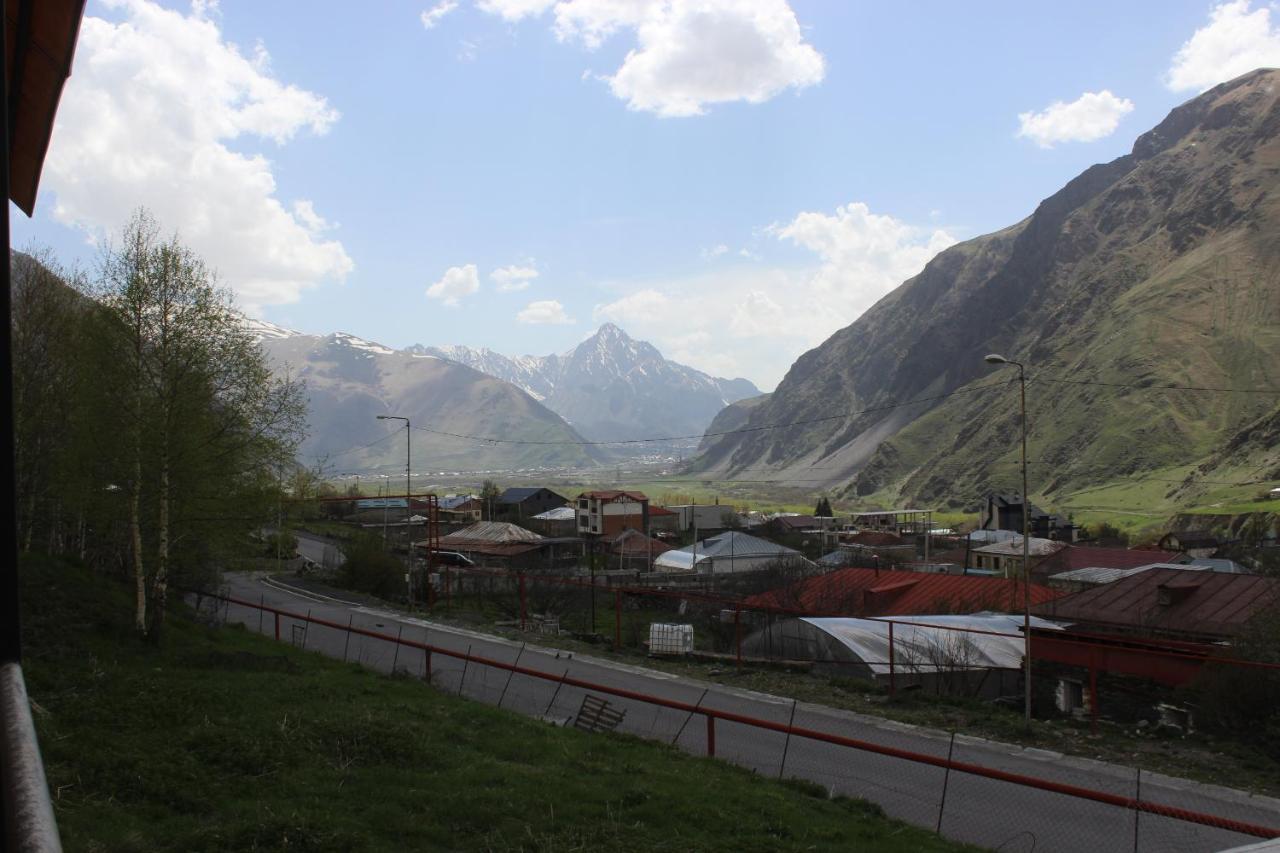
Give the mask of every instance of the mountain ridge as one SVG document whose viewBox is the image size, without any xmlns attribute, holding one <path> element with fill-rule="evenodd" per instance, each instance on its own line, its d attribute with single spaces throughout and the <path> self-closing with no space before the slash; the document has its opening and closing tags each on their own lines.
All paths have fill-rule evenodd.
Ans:
<svg viewBox="0 0 1280 853">
<path fill-rule="evenodd" d="M 603 462 L 603 455 L 560 417 L 511 384 L 458 363 L 430 355 L 397 350 L 344 332 L 313 336 L 256 323 L 247 326 L 267 354 L 276 372 L 289 372 L 306 383 L 311 431 L 299 454 L 322 464 L 330 473 L 384 469 L 403 471 L 403 444 L 390 439 L 400 425 L 375 420 L 376 415 L 407 416 L 414 425 L 413 454 L 415 471 L 590 467 Z M 487 441 L 462 436 L 500 439 Z"/>
<path fill-rule="evenodd" d="M 1234 430 L 1265 413 L 1257 400 L 1163 400 L 1139 391 L 1105 395 L 1102 385 L 1051 384 L 1048 377 L 1126 384 L 1279 387 L 1280 254 L 1265 237 L 1280 224 L 1280 206 L 1275 191 L 1280 170 L 1280 72 L 1261 69 L 1217 87 L 1171 111 L 1164 121 L 1138 138 L 1129 154 L 1083 171 L 1018 224 L 950 247 L 852 323 L 797 360 L 769 399 L 749 412 L 746 433 L 719 438 L 695 461 L 694 470 L 716 476 L 770 469 L 778 479 L 817 481 L 852 495 L 970 505 L 985 489 L 1014 486 L 1017 397 L 981 359 L 986 352 L 1002 352 L 1041 374 L 1028 392 L 1031 452 L 1051 475 L 1043 478 L 1045 492 L 1057 492 L 1114 477 L 1199 459 Z M 843 414 L 848 417 L 779 429 L 770 426 Z"/>
<path fill-rule="evenodd" d="M 757 396 L 760 390 L 745 378 L 724 379 L 669 360 L 653 344 L 631 338 L 617 325 L 605 322 L 594 334 L 565 352 L 543 356 L 504 356 L 489 349 L 455 345 L 432 347 L 416 344 L 408 350 L 453 360 L 517 385 L 566 419 L 591 440 L 606 441 L 702 434 L 722 408 L 745 398 Z"/>
</svg>

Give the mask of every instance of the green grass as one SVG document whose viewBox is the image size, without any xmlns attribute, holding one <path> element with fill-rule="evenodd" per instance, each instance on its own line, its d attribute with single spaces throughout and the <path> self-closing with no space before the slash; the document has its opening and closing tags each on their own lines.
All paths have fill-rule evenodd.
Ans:
<svg viewBox="0 0 1280 853">
<path fill-rule="evenodd" d="M 60 828 L 68 850 L 347 850 L 460 849 L 493 850 L 967 850 L 890 819 L 868 803 L 829 796 L 817 785 L 770 781 L 731 766 L 626 736 L 584 735 L 434 691 L 416 680 L 383 677 L 230 628 L 207 627 L 175 609 L 161 647 L 143 645 L 132 636 L 126 591 L 74 567 L 45 560 L 24 563 L 26 671 Z"/>
</svg>

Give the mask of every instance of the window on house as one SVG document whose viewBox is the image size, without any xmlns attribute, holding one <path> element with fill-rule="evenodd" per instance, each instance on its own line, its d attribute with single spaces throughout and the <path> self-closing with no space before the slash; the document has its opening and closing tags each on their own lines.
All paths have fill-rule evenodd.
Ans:
<svg viewBox="0 0 1280 853">
<path fill-rule="evenodd" d="M 1085 696 L 1082 682 L 1071 679 L 1059 679 L 1056 694 L 1056 705 L 1060 711 L 1070 714 L 1085 709 Z"/>
</svg>

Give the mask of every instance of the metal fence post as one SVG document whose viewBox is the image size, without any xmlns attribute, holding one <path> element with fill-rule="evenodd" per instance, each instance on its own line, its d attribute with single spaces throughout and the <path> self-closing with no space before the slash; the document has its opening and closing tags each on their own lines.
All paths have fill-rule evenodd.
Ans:
<svg viewBox="0 0 1280 853">
<path fill-rule="evenodd" d="M 401 646 L 401 638 L 403 630 L 403 624 L 398 625 L 397 637 L 395 643 L 395 648 L 393 656 L 393 663 L 391 671 L 391 674 L 394 675 L 396 671 L 396 667 L 398 663 L 398 656 Z"/>
<path fill-rule="evenodd" d="M 621 589 L 615 589 L 615 642 L 614 646 L 615 652 L 621 648 L 621 636 L 622 614 L 621 593 Z"/>
<path fill-rule="evenodd" d="M 710 758 L 715 756 L 715 717 L 708 713 L 706 716 L 707 740 L 707 754 Z"/>
<path fill-rule="evenodd" d="M 894 648 L 894 621 L 888 621 L 888 631 L 889 651 L 888 655 L 889 673 L 889 690 L 890 696 L 896 695 L 896 678 Z"/>
<path fill-rule="evenodd" d="M 279 642 L 280 638 L 280 614 L 278 610 L 273 611 L 274 617 L 274 635 L 275 641 Z"/>
<path fill-rule="evenodd" d="M 469 643 L 464 659 L 464 667 L 460 681 L 458 695 L 461 696 L 465 685 L 465 678 L 468 670 L 470 653 L 472 647 Z"/>
<path fill-rule="evenodd" d="M 736 606 L 734 614 L 735 644 L 736 652 L 736 664 L 739 669 L 742 665 L 741 625 L 740 622 L 741 608 Z"/>
<path fill-rule="evenodd" d="M 954 730 L 951 734 L 946 767 L 944 774 L 944 780 L 936 828 L 936 834 L 941 835 L 941 830 L 943 818 L 945 811 L 945 805 L 949 782 L 949 778 L 951 767 L 954 748 L 955 736 Z"/>
<path fill-rule="evenodd" d="M 258 633 L 262 634 L 262 627 L 265 599 L 264 594 L 260 594 L 259 615 L 259 620 Z"/>
<path fill-rule="evenodd" d="M 778 777 L 780 779 L 784 778 L 786 760 L 789 752 L 789 746 L 795 715 L 796 709 L 798 702 L 794 699 L 793 702 L 784 743 L 784 749 Z"/>
<path fill-rule="evenodd" d="M 501 708 L 511 681 L 515 674 L 515 670 L 518 666 L 526 644 L 523 641 L 520 649 L 513 664 L 513 668 L 508 671 L 508 677 L 505 683 L 498 702 L 497 707 Z"/>
<path fill-rule="evenodd" d="M 526 581 L 524 573 L 522 571 L 518 576 L 520 604 L 520 625 L 521 631 L 526 631 L 527 615 L 527 602 Z"/>
<path fill-rule="evenodd" d="M 1096 652 L 1091 647 L 1090 652 L 1090 665 L 1089 669 L 1090 685 L 1090 703 L 1091 731 L 1096 734 L 1099 714 L 1099 704 L 1097 682 Z"/>
<path fill-rule="evenodd" d="M 1134 816 L 1133 852 L 1135 853 L 1139 850 L 1140 828 L 1141 800 L 1141 768 L 1136 768 L 1135 783 Z"/>
<path fill-rule="evenodd" d="M 353 615 L 350 615 L 344 645 L 344 654 L 343 658 L 345 664 L 348 653 Z"/>
</svg>

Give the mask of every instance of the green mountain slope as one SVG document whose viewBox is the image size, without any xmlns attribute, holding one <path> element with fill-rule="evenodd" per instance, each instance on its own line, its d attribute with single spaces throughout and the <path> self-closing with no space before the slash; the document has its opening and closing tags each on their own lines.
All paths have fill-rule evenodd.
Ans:
<svg viewBox="0 0 1280 853">
<path fill-rule="evenodd" d="M 998 351 L 1028 367 L 1029 450 L 1040 494 L 1053 495 L 1148 471 L 1196 463 L 1275 406 L 1275 396 L 1157 391 L 1159 385 L 1280 389 L 1280 247 L 1275 245 L 1280 208 L 1276 190 L 1280 173 L 1280 72 L 1266 70 L 1244 75 L 1181 106 L 1136 142 L 1131 154 L 1085 171 L 1014 227 L 949 248 L 851 325 L 799 359 L 767 402 L 753 410 L 746 425 L 754 427 L 856 413 L 840 419 L 744 434 L 716 442 L 697 462 L 699 469 L 731 476 L 750 467 L 757 477 L 763 465 L 784 477 L 822 478 L 849 493 L 970 506 L 988 489 L 1016 487 L 1017 392 L 1014 369 L 992 370 L 982 355 Z"/>
</svg>

